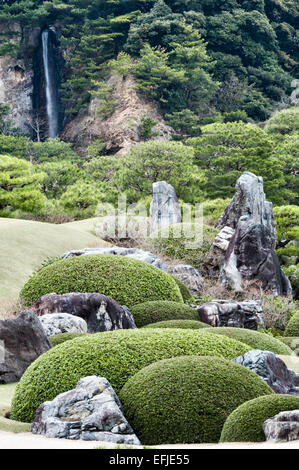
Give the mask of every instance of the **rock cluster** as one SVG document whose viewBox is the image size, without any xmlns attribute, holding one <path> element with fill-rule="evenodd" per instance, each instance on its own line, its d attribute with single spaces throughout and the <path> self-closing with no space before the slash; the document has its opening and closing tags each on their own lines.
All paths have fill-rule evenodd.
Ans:
<svg viewBox="0 0 299 470">
<path fill-rule="evenodd" d="M 263 425 L 263 429 L 266 439 L 271 441 L 278 442 L 286 442 L 295 440 L 299 440 L 299 410 L 293 410 L 291 411 L 283 411 L 271 418 L 266 420 Z"/>
<path fill-rule="evenodd" d="M 127 307 L 119 305 L 116 301 L 105 295 L 97 293 L 69 293 L 61 295 L 54 293 L 47 294 L 38 299 L 31 307 L 32 311 L 37 315 L 41 315 L 57 313 L 66 313 L 83 318 L 87 324 L 88 332 L 98 332 L 115 330 L 120 329 L 125 329 L 136 328 L 133 317 Z"/>
<path fill-rule="evenodd" d="M 182 222 L 181 210 L 179 205 L 177 196 L 175 190 L 171 185 L 164 181 L 154 182 L 152 186 L 152 201 L 150 205 L 151 232 L 155 232 L 164 227 L 174 224 Z"/>
<path fill-rule="evenodd" d="M 52 438 L 60 438 L 104 441 L 128 444 L 141 445 L 133 430 L 122 413 L 121 403 L 107 379 L 102 377 L 91 376 L 80 379 L 75 389 L 68 391 L 57 396 L 53 401 L 49 401 L 41 404 L 36 413 L 35 419 L 32 425 L 32 432 L 36 434 L 43 434 L 47 437 Z"/>
<path fill-rule="evenodd" d="M 165 267 L 162 260 L 153 254 L 149 252 L 136 248 L 128 248 L 113 246 L 114 247 L 96 248 L 86 248 L 78 250 L 72 250 L 63 254 L 61 258 L 65 259 L 77 256 L 88 255 L 119 255 L 129 257 L 148 263 L 161 269 L 165 271 Z"/>
<path fill-rule="evenodd" d="M 51 314 L 46 314 L 39 317 L 40 321 L 47 336 L 50 336 L 62 333 L 87 333 L 87 325 L 86 321 L 82 318 L 66 313 L 55 313 Z"/>
<path fill-rule="evenodd" d="M 203 288 L 204 280 L 200 273 L 197 269 L 190 265 L 179 264 L 177 265 L 166 265 L 167 272 L 179 280 L 188 287 L 192 294 L 197 295 L 201 295 Z"/>
<path fill-rule="evenodd" d="M 259 324 L 263 326 L 263 320 L 262 305 L 260 301 L 249 300 L 240 302 L 227 300 L 215 300 L 215 301 L 203 304 L 195 307 L 199 315 L 201 321 L 215 327 L 236 327 L 256 330 Z"/>
<path fill-rule="evenodd" d="M 275 250 L 275 225 L 273 215 L 272 203 L 266 201 L 263 189 L 263 179 L 249 172 L 244 172 L 237 182 L 235 195 L 224 211 L 215 226 L 221 230 L 225 227 L 233 228 L 234 232 L 229 242 L 220 275 L 220 279 L 223 284 L 235 290 L 242 290 L 243 281 L 256 281 L 261 284 L 262 288 L 270 291 L 275 295 L 290 295 L 292 290 L 289 280 L 282 271 Z"/>
<path fill-rule="evenodd" d="M 18 318 L 0 320 L 0 384 L 17 382 L 21 377 L 29 365 L 39 356 L 51 348 L 52 344 L 47 337 L 41 324 L 37 316 L 31 311 L 24 311 Z"/>
<path fill-rule="evenodd" d="M 259 375 L 276 393 L 283 394 L 299 395 L 299 374 L 297 374 L 293 371 L 287 368 L 284 362 L 271 351 L 253 350 L 246 353 L 242 356 L 236 357 L 238 358 L 232 360 L 243 366 L 248 368 Z"/>
</svg>

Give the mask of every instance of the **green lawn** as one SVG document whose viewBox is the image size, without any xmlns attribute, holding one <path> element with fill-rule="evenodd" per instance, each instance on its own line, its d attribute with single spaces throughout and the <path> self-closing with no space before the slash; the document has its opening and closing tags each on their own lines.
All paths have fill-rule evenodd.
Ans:
<svg viewBox="0 0 299 470">
<path fill-rule="evenodd" d="M 88 247 L 105 246 L 105 242 L 90 233 L 90 227 L 94 224 L 89 221 L 76 222 L 71 224 L 63 224 L 59 225 L 15 219 L 4 218 L 0 218 L 0 240 L 1 244 L 0 257 L 0 300 L 15 299 L 26 280 L 41 263 L 46 257 L 60 255 L 69 250 Z"/>
</svg>

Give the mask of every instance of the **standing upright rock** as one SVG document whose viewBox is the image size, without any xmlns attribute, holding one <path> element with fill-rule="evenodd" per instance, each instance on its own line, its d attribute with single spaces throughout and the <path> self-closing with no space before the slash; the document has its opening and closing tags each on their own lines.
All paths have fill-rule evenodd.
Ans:
<svg viewBox="0 0 299 470">
<path fill-rule="evenodd" d="M 182 222 L 181 210 L 179 205 L 177 196 L 174 187 L 164 181 L 163 181 L 153 183 L 153 198 L 150 207 L 151 231 L 153 232 L 167 226 L 178 223 Z"/>
<path fill-rule="evenodd" d="M 0 320 L 0 384 L 5 384 L 19 381 L 21 377 L 30 364 L 42 354 L 51 348 L 52 344 L 47 337 L 41 323 L 36 315 L 31 310 L 22 312 L 17 318 L 6 319 Z"/>
<path fill-rule="evenodd" d="M 226 226 L 235 230 L 227 248 L 224 261 L 220 275 L 220 279 L 223 284 L 235 290 L 241 290 L 243 282 L 252 280 L 260 282 L 263 290 L 269 290 L 275 295 L 290 295 L 292 291 L 290 282 L 281 269 L 278 258 L 274 250 L 276 237 L 272 203 L 267 201 L 263 189 L 263 179 L 249 172 L 244 172 L 236 183 L 236 193 L 217 222 L 216 227 L 220 229 Z"/>
</svg>

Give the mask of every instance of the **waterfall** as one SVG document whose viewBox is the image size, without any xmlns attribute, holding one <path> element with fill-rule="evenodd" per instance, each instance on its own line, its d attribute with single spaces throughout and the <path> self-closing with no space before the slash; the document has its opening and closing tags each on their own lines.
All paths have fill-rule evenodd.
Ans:
<svg viewBox="0 0 299 470">
<path fill-rule="evenodd" d="M 51 47 L 51 43 L 49 34 L 49 30 L 44 30 L 42 33 L 42 51 L 43 61 L 45 80 L 46 102 L 46 106 L 48 122 L 48 133 L 49 137 L 54 138 L 58 135 L 59 129 L 59 114 L 58 105 L 56 80 L 54 67 L 55 63 L 53 56 L 53 48 Z"/>
</svg>

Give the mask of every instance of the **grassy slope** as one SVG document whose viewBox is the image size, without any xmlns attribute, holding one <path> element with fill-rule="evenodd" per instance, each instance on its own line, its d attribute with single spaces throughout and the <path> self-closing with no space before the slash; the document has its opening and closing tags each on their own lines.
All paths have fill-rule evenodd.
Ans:
<svg viewBox="0 0 299 470">
<path fill-rule="evenodd" d="M 1 245 L 0 256 L 0 299 L 11 299 L 16 297 L 20 289 L 29 276 L 41 263 L 46 257 L 60 255 L 64 252 L 73 249 L 77 249 L 92 246 L 104 246 L 107 244 L 93 235 L 89 231 L 92 224 L 84 221 L 86 223 L 65 224 L 59 225 L 30 221 L 16 219 L 0 218 L 0 241 Z"/>
</svg>

